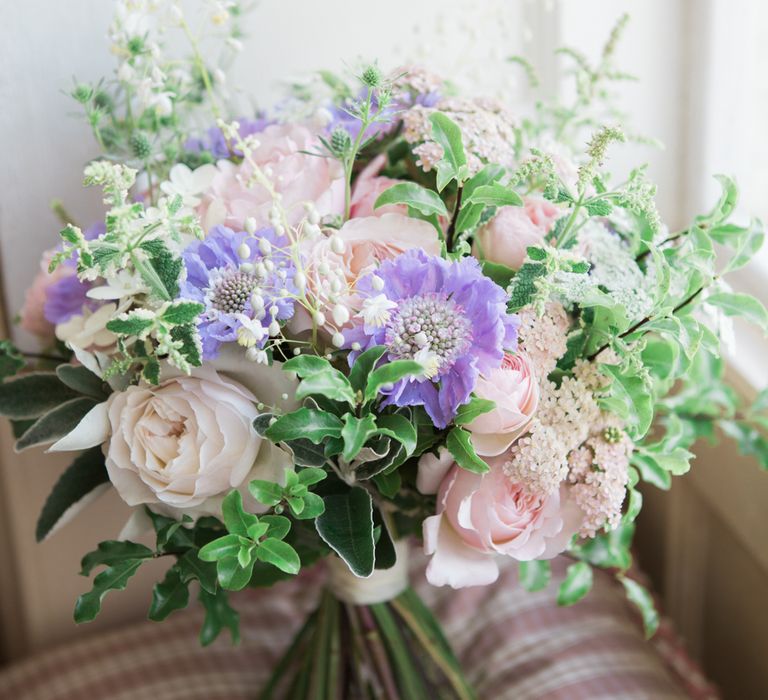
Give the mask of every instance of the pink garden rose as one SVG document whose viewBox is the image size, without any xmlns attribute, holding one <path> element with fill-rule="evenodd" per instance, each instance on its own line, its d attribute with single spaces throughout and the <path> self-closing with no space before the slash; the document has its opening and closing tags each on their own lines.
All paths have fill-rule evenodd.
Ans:
<svg viewBox="0 0 768 700">
<path fill-rule="evenodd" d="M 386 161 L 386 157 L 383 153 L 374 158 L 358 176 L 352 194 L 350 216 L 354 218 L 373 216 L 380 216 L 386 213 L 397 213 L 407 215 L 407 206 L 401 204 L 397 205 L 386 205 L 374 210 L 375 202 L 383 192 L 402 181 L 379 175 Z"/>
<path fill-rule="evenodd" d="M 495 401 L 495 408 L 488 412 L 479 416 L 465 427 L 472 433 L 472 441 L 477 454 L 485 456 L 495 456 L 505 452 L 514 441 L 518 437 L 525 431 L 538 405 L 539 397 L 539 386 L 532 363 L 526 354 L 519 352 L 515 354 L 506 354 L 501 366 L 478 378 L 474 392 L 480 398 Z"/>
<path fill-rule="evenodd" d="M 336 279 L 341 290 L 337 300 L 345 305 L 352 316 L 361 308 L 361 301 L 354 290 L 357 280 L 372 271 L 384 260 L 391 259 L 411 248 L 423 249 L 428 255 L 440 255 L 440 242 L 435 228 L 427 222 L 396 213 L 386 213 L 380 216 L 361 217 L 347 221 L 335 235 L 344 243 L 343 253 L 333 252 L 330 238 L 323 237 L 305 242 L 303 251 L 307 264 L 306 270 L 308 295 L 318 301 L 321 308 L 329 306 L 330 284 Z M 298 309 L 290 328 L 295 332 L 299 332 L 311 326 L 308 316 Z"/>
<path fill-rule="evenodd" d="M 431 558 L 425 575 L 432 585 L 449 585 L 454 588 L 491 584 L 498 578 L 499 570 L 495 555 L 504 555 L 520 561 L 551 558 L 563 551 L 580 526 L 582 514 L 569 497 L 566 487 L 546 498 L 528 494 L 504 473 L 505 456 L 489 459 L 490 472 L 480 475 L 466 470 L 453 463 L 448 451 L 441 451 L 440 456 L 424 455 L 419 462 L 418 488 L 426 493 L 437 493 L 437 514 L 425 519 L 423 526 L 424 550 Z"/>
<path fill-rule="evenodd" d="M 560 209 L 547 200 L 534 197 L 525 197 L 523 207 L 507 206 L 501 207 L 493 218 L 476 233 L 473 253 L 476 257 L 492 262 L 503 264 L 513 269 L 518 269 L 524 262 L 527 252 L 527 247 L 539 245 L 552 228 L 561 213 Z"/>
<path fill-rule="evenodd" d="M 253 159 L 273 184 L 274 188 L 282 197 L 282 204 L 288 214 L 289 223 L 293 225 L 299 222 L 304 214 L 303 203 L 312 203 L 320 215 L 341 215 L 344 210 L 344 180 L 342 167 L 337 160 L 310 155 L 319 145 L 317 138 L 304 126 L 293 124 L 277 124 L 269 126 L 257 135 L 259 146 L 253 151 Z M 269 226 L 269 215 L 273 202 L 270 193 L 258 182 L 250 182 L 252 167 L 247 161 L 239 165 L 223 159 L 217 165 L 217 172 L 197 209 L 206 231 L 215 225 L 222 224 L 234 230 L 243 230 L 246 218 L 253 217 L 259 227 Z"/>
</svg>

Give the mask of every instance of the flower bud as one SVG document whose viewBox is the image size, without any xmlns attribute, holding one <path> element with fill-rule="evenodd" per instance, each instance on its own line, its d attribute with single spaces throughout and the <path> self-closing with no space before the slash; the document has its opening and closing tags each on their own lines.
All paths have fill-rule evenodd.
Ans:
<svg viewBox="0 0 768 700">
<path fill-rule="evenodd" d="M 374 290 L 378 291 L 382 291 L 384 287 L 384 282 L 381 278 L 374 274 L 371 279 L 371 283 Z"/>
<path fill-rule="evenodd" d="M 246 260 L 250 258 L 251 254 L 251 250 L 247 243 L 243 242 L 238 246 L 237 253 L 238 257 L 242 260 Z"/>
<path fill-rule="evenodd" d="M 337 254 L 343 254 L 345 247 L 344 241 L 336 235 L 332 235 L 330 241 L 330 245 L 333 252 Z"/>
<path fill-rule="evenodd" d="M 246 232 L 252 235 L 256 231 L 257 227 L 257 223 L 254 217 L 248 217 L 245 221 L 245 228 Z"/>
<path fill-rule="evenodd" d="M 336 304 L 332 310 L 332 315 L 335 325 L 342 326 L 348 322 L 350 318 L 350 313 L 346 306 L 340 304 Z"/>
<path fill-rule="evenodd" d="M 279 335 L 280 330 L 280 326 L 277 320 L 273 320 L 268 327 L 268 331 L 271 336 Z"/>
<path fill-rule="evenodd" d="M 337 331 L 337 332 L 333 334 L 332 339 L 332 343 L 336 348 L 340 348 L 344 345 L 345 339 L 342 333 Z"/>
<path fill-rule="evenodd" d="M 306 276 L 302 271 L 297 271 L 294 276 L 293 280 L 296 287 L 301 294 L 305 291 L 307 281 Z"/>
<path fill-rule="evenodd" d="M 313 321 L 317 326 L 321 326 L 325 325 L 326 321 L 325 314 L 321 311 L 315 311 L 313 314 Z"/>
<path fill-rule="evenodd" d="M 265 256 L 269 256 L 272 251 L 272 246 L 269 240 L 265 238 L 261 238 L 259 241 L 259 249 L 261 253 Z"/>
</svg>

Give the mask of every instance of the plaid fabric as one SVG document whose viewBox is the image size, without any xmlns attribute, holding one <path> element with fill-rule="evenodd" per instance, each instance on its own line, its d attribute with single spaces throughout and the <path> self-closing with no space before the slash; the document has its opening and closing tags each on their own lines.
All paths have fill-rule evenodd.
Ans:
<svg viewBox="0 0 768 700">
<path fill-rule="evenodd" d="M 423 580 L 423 561 L 414 563 L 415 586 L 440 619 L 481 700 L 596 700 L 603 698 L 628 700 L 714 697 L 702 680 L 702 692 L 689 693 L 651 644 L 644 641 L 636 619 L 617 584 L 605 573 L 596 572 L 594 588 L 582 602 L 570 608 L 558 608 L 555 602 L 556 585 L 534 595 L 520 589 L 514 567 L 506 567 L 495 586 L 454 591 L 429 587 Z M 245 591 L 233 600 L 241 613 L 242 643 L 233 649 L 228 639 L 220 639 L 208 649 L 201 648 L 196 639 L 203 614 L 196 608 L 178 613 L 162 624 L 141 623 L 34 656 L 0 672 L 0 697 L 4 700 L 141 700 L 244 700 L 254 697 L 314 601 L 320 574 L 312 572 L 269 591 Z M 560 557 L 553 564 L 554 581 L 562 579 L 568 560 Z"/>
</svg>

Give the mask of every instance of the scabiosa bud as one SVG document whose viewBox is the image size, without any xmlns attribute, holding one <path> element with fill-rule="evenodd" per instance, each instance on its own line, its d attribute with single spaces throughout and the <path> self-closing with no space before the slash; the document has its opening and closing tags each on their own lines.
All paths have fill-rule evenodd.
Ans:
<svg viewBox="0 0 768 700">
<path fill-rule="evenodd" d="M 609 426 L 604 429 L 603 433 L 603 437 L 605 441 L 611 444 L 615 444 L 619 443 L 622 439 L 622 431 L 617 427 L 613 426 Z"/>
<path fill-rule="evenodd" d="M 134 132 L 129 139 L 129 146 L 133 154 L 137 159 L 144 160 L 150 156 L 151 152 L 151 146 L 149 140 L 145 134 L 141 132 Z"/>
</svg>

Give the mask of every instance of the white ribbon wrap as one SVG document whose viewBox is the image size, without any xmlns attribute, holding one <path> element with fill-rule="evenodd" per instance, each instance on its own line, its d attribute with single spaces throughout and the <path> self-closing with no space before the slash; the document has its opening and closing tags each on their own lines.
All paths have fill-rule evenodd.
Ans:
<svg viewBox="0 0 768 700">
<path fill-rule="evenodd" d="M 356 576 L 342 559 L 336 556 L 328 557 L 328 567 L 329 575 L 328 586 L 337 598 L 347 603 L 355 605 L 369 605 L 384 602 L 395 598 L 408 587 L 408 557 L 409 547 L 407 542 L 398 540 L 395 544 L 396 556 L 396 563 L 390 569 L 375 569 L 369 577 L 363 578 Z"/>
</svg>

